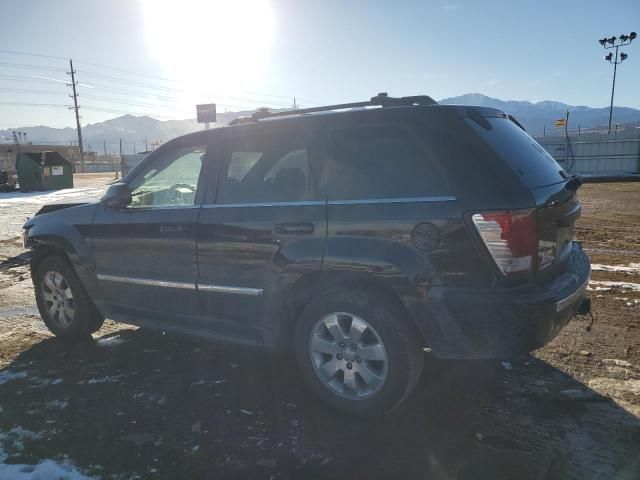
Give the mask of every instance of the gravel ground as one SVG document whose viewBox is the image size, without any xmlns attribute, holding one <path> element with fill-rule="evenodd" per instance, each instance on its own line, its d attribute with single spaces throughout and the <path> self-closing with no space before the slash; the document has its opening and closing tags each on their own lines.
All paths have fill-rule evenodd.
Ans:
<svg viewBox="0 0 640 480">
<path fill-rule="evenodd" d="M 516 362 L 446 362 L 429 359 L 418 389 L 397 417 L 372 420 L 350 418 L 326 409 L 302 388 L 292 359 L 138 329 L 109 322 L 89 341 L 71 346 L 59 343 L 46 331 L 36 312 L 28 269 L 21 267 L 0 271 L 0 478 L 240 478 L 362 478 L 507 479 L 640 479 L 640 291 L 633 288 L 640 283 L 640 183 L 586 184 L 579 193 L 585 209 L 575 233 L 600 269 L 592 272 L 595 327 L 587 333 L 585 319 L 575 319 L 550 345 Z M 0 194 L 0 225 L 17 225 L 40 206 L 38 202 L 13 202 Z M 18 238 L 0 235 L 0 261 L 21 252 Z M 85 177 L 81 188 L 91 188 L 91 176 Z"/>
</svg>

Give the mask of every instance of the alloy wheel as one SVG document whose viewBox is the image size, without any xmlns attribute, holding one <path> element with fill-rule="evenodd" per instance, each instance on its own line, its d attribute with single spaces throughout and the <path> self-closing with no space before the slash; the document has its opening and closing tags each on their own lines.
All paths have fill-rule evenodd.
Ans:
<svg viewBox="0 0 640 480">
<path fill-rule="evenodd" d="M 75 312 L 75 307 L 73 294 L 69 285 L 65 278 L 59 272 L 53 271 L 48 271 L 43 275 L 41 289 L 46 310 L 50 320 L 58 327 L 62 329 L 68 328 L 71 324 L 73 320 Z"/>
<path fill-rule="evenodd" d="M 335 312 L 325 316 L 318 321 L 312 331 L 309 346 L 309 352 L 315 372 L 326 387 L 341 397 L 352 400 L 359 400 L 372 397 L 380 391 L 386 382 L 388 371 L 388 355 L 381 337 L 367 321 L 355 315 L 344 312 Z"/>
</svg>

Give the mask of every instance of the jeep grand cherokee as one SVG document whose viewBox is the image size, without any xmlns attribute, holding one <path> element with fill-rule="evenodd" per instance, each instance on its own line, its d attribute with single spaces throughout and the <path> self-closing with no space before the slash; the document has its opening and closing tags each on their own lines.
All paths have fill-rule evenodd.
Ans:
<svg viewBox="0 0 640 480">
<path fill-rule="evenodd" d="M 441 358 L 504 358 L 528 352 L 549 342 L 575 314 L 589 309 L 585 293 L 590 271 L 589 259 L 573 239 L 573 226 L 582 209 L 575 196 L 580 180 L 570 176 L 507 114 L 491 108 L 439 105 L 426 96 L 393 98 L 380 94 L 370 101 L 287 112 L 260 112 L 221 128 L 197 132 L 174 139 L 153 152 L 119 184 L 112 185 L 98 203 L 47 207 L 25 224 L 25 245 L 33 250 L 31 266 L 38 307 L 46 326 L 58 337 L 73 339 L 99 330 L 104 318 L 230 342 L 292 352 L 308 386 L 330 405 L 359 415 L 392 411 L 409 395 L 421 375 L 425 347 Z"/>
</svg>

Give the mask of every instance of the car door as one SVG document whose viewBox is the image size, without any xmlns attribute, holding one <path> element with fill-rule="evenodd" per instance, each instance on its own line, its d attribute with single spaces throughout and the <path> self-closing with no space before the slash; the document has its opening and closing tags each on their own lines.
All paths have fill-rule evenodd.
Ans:
<svg viewBox="0 0 640 480">
<path fill-rule="evenodd" d="M 195 285 L 197 280 L 196 231 L 198 213 L 203 193 L 208 137 L 201 134 L 187 136 L 171 142 L 155 152 L 133 178 L 126 180 L 132 191 L 132 203 L 124 208 L 111 208 L 102 204 L 97 207 L 92 228 L 92 252 L 95 263 L 100 299 L 107 313 L 115 317 L 136 315 L 140 318 L 161 321 L 181 315 L 198 315 L 200 311 Z"/>
<path fill-rule="evenodd" d="M 274 297 L 303 274 L 320 270 L 323 246 L 326 234 L 326 201 L 322 185 L 324 160 L 326 156 L 324 128 L 320 120 L 296 119 L 233 127 L 229 129 L 228 144 L 219 171 L 217 190 L 203 206 L 199 220 L 198 232 L 199 294 L 210 325 L 221 334 L 237 337 L 248 336 L 250 342 L 261 341 L 268 306 L 278 301 Z"/>
</svg>

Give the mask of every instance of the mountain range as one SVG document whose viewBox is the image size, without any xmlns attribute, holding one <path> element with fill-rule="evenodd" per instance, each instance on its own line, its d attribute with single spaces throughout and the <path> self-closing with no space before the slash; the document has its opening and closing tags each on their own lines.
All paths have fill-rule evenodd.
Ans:
<svg viewBox="0 0 640 480">
<path fill-rule="evenodd" d="M 542 135 L 546 127 L 547 135 L 552 134 L 555 120 L 564 118 L 566 110 L 570 112 L 569 123 L 571 130 L 579 127 L 584 130 L 605 129 L 608 122 L 609 109 L 605 107 L 601 108 L 593 108 L 585 106 L 575 106 L 553 101 L 530 102 L 526 101 L 507 101 L 489 97 L 478 93 L 471 93 L 440 100 L 440 104 L 456 104 L 486 106 L 500 109 L 512 115 L 533 135 Z M 102 152 L 105 145 L 108 152 L 117 153 L 119 149 L 119 140 L 122 140 L 125 153 L 133 152 L 134 146 L 138 152 L 145 149 L 145 137 L 149 150 L 155 142 L 163 142 L 180 135 L 204 128 L 193 119 L 160 121 L 147 116 L 124 115 L 116 118 L 97 123 L 85 125 L 82 130 L 85 149 Z M 35 143 L 50 143 L 57 144 L 77 142 L 76 130 L 72 128 L 53 128 L 44 126 L 18 127 L 0 131 L 0 143 L 12 143 L 12 130 L 27 132 L 27 141 Z M 640 110 L 626 107 L 614 107 L 613 117 L 616 124 L 640 124 Z M 252 113 L 248 111 L 218 113 L 218 123 L 211 126 L 224 125 L 234 118 Z"/>
<path fill-rule="evenodd" d="M 586 130 L 592 130 L 596 129 L 605 130 L 608 124 L 609 112 L 609 107 L 595 108 L 584 106 L 574 106 L 555 101 L 541 101 L 537 102 L 519 101 L 505 101 L 493 98 L 477 93 L 471 93 L 460 96 L 448 98 L 438 101 L 442 104 L 456 104 L 486 106 L 496 108 L 514 116 L 525 128 L 531 135 L 542 135 L 546 127 L 547 136 L 553 132 L 553 127 L 556 120 L 564 118 L 567 110 L 569 111 L 569 129 L 574 130 L 580 128 Z M 631 108 L 613 106 L 613 124 L 624 125 L 640 122 L 640 110 Z"/>
</svg>

